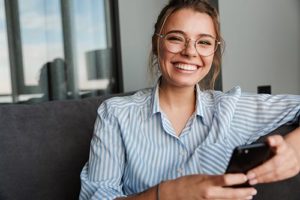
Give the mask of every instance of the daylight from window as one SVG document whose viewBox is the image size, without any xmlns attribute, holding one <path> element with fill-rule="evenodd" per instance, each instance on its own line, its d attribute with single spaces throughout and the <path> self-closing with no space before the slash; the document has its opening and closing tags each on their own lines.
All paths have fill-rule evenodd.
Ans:
<svg viewBox="0 0 300 200">
<path fill-rule="evenodd" d="M 10 97 L 4 96 L 1 98 L 2 95 L 6 95 L 11 93 L 11 89 L 10 72 L 8 54 L 7 37 L 6 28 L 5 13 L 4 4 L 4 0 L 0 0 L 0 81 L 0 103 L 2 98 L 4 102 L 5 101 L 10 101 L 11 99 Z"/>
<path fill-rule="evenodd" d="M 56 58 L 65 59 L 64 52 L 64 46 L 61 4 L 60 0 L 19 0 L 19 17 L 22 53 L 22 57 L 24 82 L 24 86 L 38 86 L 42 67 L 48 62 L 52 62 Z M 111 48 L 109 39 L 106 34 L 110 34 L 106 24 L 107 18 L 105 14 L 105 4 L 104 0 L 74 0 L 72 2 L 70 27 L 73 28 L 71 32 L 72 36 L 74 65 L 76 72 L 76 81 L 80 90 L 97 89 L 101 89 L 107 87 L 108 83 L 108 79 L 93 78 L 89 78 L 88 71 L 91 66 L 88 66 L 88 52 L 93 52 L 105 50 Z M 7 33 L 5 7 L 4 0 L 0 0 L 0 93 L 0 102 L 6 102 L 12 92 L 10 68 Z"/>
</svg>

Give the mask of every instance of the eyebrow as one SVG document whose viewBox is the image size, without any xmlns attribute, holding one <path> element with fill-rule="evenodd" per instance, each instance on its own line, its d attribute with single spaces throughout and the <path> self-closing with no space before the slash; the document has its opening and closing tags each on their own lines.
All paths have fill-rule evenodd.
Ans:
<svg viewBox="0 0 300 200">
<path fill-rule="evenodd" d="M 165 34 L 172 33 L 179 33 L 185 35 L 186 36 L 188 35 L 184 32 L 180 30 L 172 30 L 168 32 Z M 215 39 L 216 37 L 213 36 L 209 34 L 203 33 L 202 34 L 198 34 L 199 37 L 205 36 L 210 37 Z"/>
</svg>

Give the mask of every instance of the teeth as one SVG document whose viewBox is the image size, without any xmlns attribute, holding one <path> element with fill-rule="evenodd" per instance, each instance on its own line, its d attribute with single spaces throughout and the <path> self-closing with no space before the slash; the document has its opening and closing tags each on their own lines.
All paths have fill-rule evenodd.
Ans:
<svg viewBox="0 0 300 200">
<path fill-rule="evenodd" d="M 193 65 L 183 64 L 178 64 L 176 65 L 175 66 L 175 67 L 181 69 L 190 71 L 197 70 L 197 66 Z"/>
</svg>

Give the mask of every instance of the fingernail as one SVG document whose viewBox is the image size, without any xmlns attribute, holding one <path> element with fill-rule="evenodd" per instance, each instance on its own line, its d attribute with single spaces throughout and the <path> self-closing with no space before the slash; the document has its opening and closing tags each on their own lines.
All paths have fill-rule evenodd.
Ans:
<svg viewBox="0 0 300 200">
<path fill-rule="evenodd" d="M 255 173 L 251 172 L 250 171 L 247 175 L 248 180 L 254 179 L 256 177 Z"/>
<path fill-rule="evenodd" d="M 246 200 L 252 200 L 253 198 L 253 196 L 250 196 L 246 197 Z"/>
<path fill-rule="evenodd" d="M 251 194 L 253 196 L 257 194 L 257 190 L 255 189 L 254 189 Z"/>
<path fill-rule="evenodd" d="M 248 181 L 248 179 L 247 175 L 244 175 L 244 182 Z"/>
<path fill-rule="evenodd" d="M 269 139 L 269 144 L 272 145 L 273 145 L 277 142 L 272 138 Z"/>
</svg>

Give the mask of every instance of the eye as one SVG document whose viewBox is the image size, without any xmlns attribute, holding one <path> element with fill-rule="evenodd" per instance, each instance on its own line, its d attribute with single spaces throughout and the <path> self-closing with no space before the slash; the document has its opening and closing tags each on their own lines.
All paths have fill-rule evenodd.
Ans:
<svg viewBox="0 0 300 200">
<path fill-rule="evenodd" d="M 185 38 L 183 36 L 176 34 L 171 34 L 167 35 L 165 39 L 169 42 L 174 43 L 183 43 L 185 42 Z"/>
<path fill-rule="evenodd" d="M 197 45 L 206 46 L 210 46 L 214 43 L 212 41 L 203 39 L 199 39 L 201 40 L 198 40 Z"/>
</svg>

